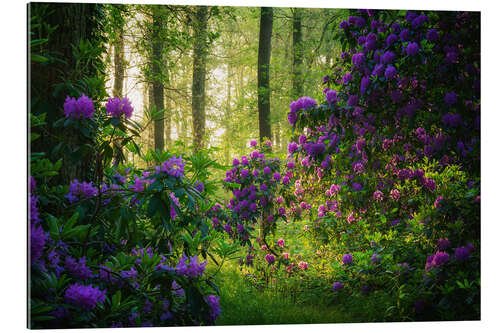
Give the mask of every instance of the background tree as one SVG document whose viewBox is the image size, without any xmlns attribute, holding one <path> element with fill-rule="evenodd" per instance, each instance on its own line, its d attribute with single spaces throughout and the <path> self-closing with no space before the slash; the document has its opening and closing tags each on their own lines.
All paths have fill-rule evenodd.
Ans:
<svg viewBox="0 0 500 333">
<path fill-rule="evenodd" d="M 303 57 L 302 34 L 302 8 L 296 8 L 292 9 L 293 17 L 292 23 L 293 35 L 292 47 L 293 59 L 292 86 L 292 98 L 297 99 L 303 95 L 302 69 L 303 65 Z"/>
<path fill-rule="evenodd" d="M 162 13 L 164 8 L 161 6 L 152 6 L 152 21 L 153 35 L 151 59 L 152 66 L 153 86 L 153 95 L 154 107 L 156 111 L 164 110 L 164 93 L 163 76 L 162 78 L 163 70 L 162 55 L 164 42 L 160 38 L 161 34 L 160 32 L 164 23 Z M 163 117 L 154 120 L 154 149 L 161 151 L 164 149 L 164 121 Z"/>
<path fill-rule="evenodd" d="M 261 142 L 265 138 L 271 138 L 270 111 L 270 99 L 269 80 L 271 49 L 271 41 L 273 22 L 273 7 L 261 7 L 261 13 L 259 39 L 258 66 L 258 104 L 259 126 L 259 135 Z"/>
<path fill-rule="evenodd" d="M 30 110 L 35 116 L 46 112 L 46 125 L 41 128 L 43 135 L 31 145 L 31 152 L 43 152 L 55 159 L 62 158 L 63 166 L 61 172 L 53 181 L 68 181 L 74 178 L 87 178 L 90 174 L 90 162 L 93 158 L 88 152 L 85 146 L 78 147 L 77 143 L 79 139 L 74 132 L 52 126 L 63 113 L 62 106 L 67 96 L 80 97 L 82 93 L 93 96 L 95 102 L 102 102 L 106 94 L 105 89 L 105 64 L 103 60 L 107 38 L 105 33 L 106 19 L 104 6 L 99 4 L 73 3 L 31 3 L 28 8 L 31 21 L 35 20 L 40 23 L 30 25 L 29 30 L 32 43 L 31 52 L 37 52 L 37 61 L 30 61 L 30 83 L 29 88 Z M 58 145 L 60 137 L 64 137 L 67 144 Z M 87 143 L 93 138 L 87 137 Z"/>
<path fill-rule="evenodd" d="M 205 134 L 205 92 L 206 70 L 207 42 L 207 30 L 208 8 L 205 6 L 199 6 L 195 9 L 195 13 L 193 23 L 194 36 L 193 59 L 193 68 L 192 97 L 193 138 L 194 150 L 200 150 L 203 146 L 203 141 Z"/>
</svg>

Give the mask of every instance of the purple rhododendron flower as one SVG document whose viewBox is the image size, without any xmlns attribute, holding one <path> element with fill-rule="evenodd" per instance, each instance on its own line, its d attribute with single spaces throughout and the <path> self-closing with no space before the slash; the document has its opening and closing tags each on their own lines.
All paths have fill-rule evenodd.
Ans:
<svg viewBox="0 0 500 333">
<path fill-rule="evenodd" d="M 34 224 L 35 223 L 41 222 L 39 215 L 38 207 L 37 206 L 38 196 L 32 196 L 34 195 L 30 196 L 30 223 Z"/>
<path fill-rule="evenodd" d="M 316 106 L 317 105 L 316 101 L 312 98 L 310 97 L 304 96 L 295 101 L 290 104 L 290 112 L 296 112 L 301 109 L 307 110 L 308 109 Z"/>
<path fill-rule="evenodd" d="M 352 60 L 353 65 L 358 66 L 356 67 L 361 67 L 365 60 L 365 57 L 363 53 L 357 53 L 353 55 Z"/>
<path fill-rule="evenodd" d="M 404 42 L 409 41 L 411 34 L 409 30 L 410 29 L 405 29 L 401 31 L 399 35 L 402 42 Z"/>
<path fill-rule="evenodd" d="M 434 42 L 438 40 L 439 36 L 439 34 L 437 30 L 433 28 L 431 29 L 429 29 L 426 36 L 427 40 L 431 41 L 429 42 Z"/>
<path fill-rule="evenodd" d="M 394 43 L 398 40 L 398 36 L 396 34 L 392 33 L 388 35 L 385 42 L 387 47 L 391 46 Z"/>
<path fill-rule="evenodd" d="M 289 124 L 293 126 L 297 121 L 298 117 L 297 116 L 296 111 L 290 111 L 287 116 L 287 117 Z"/>
<path fill-rule="evenodd" d="M 343 75 L 343 83 L 345 84 L 349 83 L 352 79 L 352 75 L 351 73 L 347 73 Z"/>
<path fill-rule="evenodd" d="M 293 154 L 298 148 L 298 146 L 296 142 L 293 141 L 288 144 L 288 150 L 289 154 Z"/>
<path fill-rule="evenodd" d="M 281 180 L 281 176 L 279 172 L 275 172 L 273 175 L 273 179 L 278 182 Z"/>
<path fill-rule="evenodd" d="M 344 286 L 343 286 L 342 282 L 335 282 L 333 285 L 333 289 L 334 291 L 338 291 L 342 289 L 343 289 Z"/>
<path fill-rule="evenodd" d="M 42 256 L 45 245 L 49 238 L 47 233 L 45 233 L 42 227 L 37 223 L 31 223 L 30 238 L 31 262 L 32 265 L 34 263 Z"/>
<path fill-rule="evenodd" d="M 334 90 L 328 90 L 326 93 L 326 99 L 329 104 L 331 104 L 338 101 L 337 92 Z"/>
<path fill-rule="evenodd" d="M 385 73 L 384 75 L 387 80 L 391 80 L 395 78 L 397 74 L 397 71 L 395 67 L 393 66 L 388 66 L 385 71 Z"/>
<path fill-rule="evenodd" d="M 366 76 L 362 78 L 360 86 L 360 93 L 363 94 L 365 93 L 369 86 L 371 82 L 370 78 Z"/>
<path fill-rule="evenodd" d="M 242 178 L 245 178 L 249 176 L 249 170 L 247 169 L 242 169 L 240 173 Z"/>
<path fill-rule="evenodd" d="M 73 257 L 69 256 L 65 258 L 64 266 L 67 271 L 71 273 L 74 277 L 81 280 L 85 280 L 90 278 L 93 277 L 93 273 L 92 273 L 91 269 L 86 266 L 86 257 L 81 257 L 77 262 Z"/>
<path fill-rule="evenodd" d="M 458 99 L 457 98 L 457 94 L 454 92 L 449 92 L 445 94 L 444 99 L 445 103 L 450 106 L 456 104 Z"/>
<path fill-rule="evenodd" d="M 364 18 L 362 17 L 357 17 L 355 23 L 355 25 L 359 28 L 363 28 L 365 26 L 366 22 Z"/>
<path fill-rule="evenodd" d="M 413 56 L 417 54 L 419 50 L 419 45 L 415 42 L 411 42 L 407 45 L 406 50 L 406 54 L 409 56 Z"/>
<path fill-rule="evenodd" d="M 395 58 L 395 54 L 391 51 L 387 51 L 382 55 L 381 59 L 382 63 L 387 64 L 391 63 L 393 62 Z"/>
<path fill-rule="evenodd" d="M 125 97 L 121 99 L 118 97 L 114 97 L 116 98 L 109 98 L 108 101 L 105 106 L 106 110 L 106 111 L 111 117 L 120 118 L 122 114 L 128 119 L 132 116 L 133 110 L 131 103 L 127 97 Z"/>
<path fill-rule="evenodd" d="M 251 140 L 250 143 L 251 148 L 252 147 L 256 147 L 257 145 L 257 141 L 255 140 Z"/>
<path fill-rule="evenodd" d="M 188 256 L 187 258 L 184 253 L 180 259 L 175 269 L 177 274 L 186 276 L 192 278 L 202 277 L 207 262 L 198 263 L 198 257 L 195 255 L 190 257 L 189 259 L 189 263 L 186 263 Z"/>
<path fill-rule="evenodd" d="M 349 106 L 357 106 L 359 102 L 359 99 L 357 95 L 350 95 L 348 99 L 347 104 Z"/>
<path fill-rule="evenodd" d="M 345 265 L 349 265 L 351 264 L 353 260 L 353 256 L 349 253 L 350 254 L 345 254 L 343 257 L 342 261 Z"/>
<path fill-rule="evenodd" d="M 205 297 L 205 298 L 206 303 L 210 306 L 210 311 L 209 320 L 214 323 L 222 311 L 220 308 L 219 301 L 219 297 L 214 295 L 209 295 Z"/>
<path fill-rule="evenodd" d="M 464 246 L 460 247 L 455 249 L 455 259 L 458 260 L 464 260 L 469 258 L 470 256 L 470 250 L 468 247 Z"/>
<path fill-rule="evenodd" d="M 161 164 L 160 169 L 161 172 L 166 172 L 167 174 L 177 178 L 179 178 L 183 177 L 185 164 L 184 160 L 179 156 L 174 155 L 166 161 Z"/>
<path fill-rule="evenodd" d="M 65 197 L 72 203 L 79 200 L 83 199 L 87 199 L 98 195 L 98 189 L 90 182 L 84 182 L 80 183 L 76 178 L 70 183 L 69 192 Z"/>
<path fill-rule="evenodd" d="M 326 148 L 324 144 L 322 143 L 308 143 L 304 145 L 304 148 L 308 154 L 309 155 L 313 157 L 315 157 L 325 152 Z"/>
<path fill-rule="evenodd" d="M 425 186 L 428 190 L 433 191 L 436 189 L 436 185 L 434 180 L 430 178 L 424 178 L 424 188 Z"/>
<path fill-rule="evenodd" d="M 66 119 L 67 118 L 91 118 L 94 112 L 94 105 L 92 100 L 83 93 L 79 99 L 77 100 L 68 96 L 67 97 L 63 106 Z"/>
<path fill-rule="evenodd" d="M 383 193 L 380 191 L 378 190 L 373 193 L 373 199 L 376 201 L 382 201 L 383 199 Z"/>
<path fill-rule="evenodd" d="M 352 186 L 352 190 L 358 192 L 356 191 L 361 191 L 362 189 L 362 185 L 358 183 L 353 183 Z"/>
<path fill-rule="evenodd" d="M 400 197 L 400 193 L 398 189 L 394 189 L 390 191 L 390 198 L 394 201 L 398 201 Z"/>
<path fill-rule="evenodd" d="M 446 55 L 445 59 L 446 63 L 451 64 L 458 63 L 458 53 L 453 51 L 449 52 L 447 52 Z"/>
<path fill-rule="evenodd" d="M 121 271 L 120 276 L 126 279 L 134 279 L 137 277 L 138 273 L 138 272 L 133 265 L 130 269 L 131 270 L 125 270 Z"/>
<path fill-rule="evenodd" d="M 449 238 L 440 238 L 437 243 L 437 247 L 439 251 L 443 251 L 447 249 L 451 246 L 451 242 L 447 239 Z"/>
<path fill-rule="evenodd" d="M 379 76 L 379 77 L 383 75 L 384 74 L 384 70 L 385 66 L 384 64 L 376 64 L 371 74 L 371 75 L 375 76 Z"/>
<path fill-rule="evenodd" d="M 266 254 L 265 259 L 268 263 L 269 264 L 273 264 L 275 262 L 275 258 L 274 255 L 270 254 Z"/>
<path fill-rule="evenodd" d="M 461 125 L 462 123 L 462 119 L 460 115 L 459 114 L 455 114 L 447 113 L 442 116 L 442 120 L 443 124 L 444 125 L 448 127 L 457 127 Z"/>
<path fill-rule="evenodd" d="M 91 285 L 81 285 L 76 283 L 70 286 L 69 286 L 64 295 L 64 298 L 67 303 L 70 304 L 79 306 L 86 310 L 91 310 L 95 308 L 97 304 L 103 302 L 105 298 L 106 291 L 98 288 Z"/>
<path fill-rule="evenodd" d="M 427 257 L 427 262 L 425 266 L 425 270 L 429 270 L 430 269 L 439 267 L 448 262 L 450 257 L 448 253 L 439 251 L 432 255 Z"/>
</svg>

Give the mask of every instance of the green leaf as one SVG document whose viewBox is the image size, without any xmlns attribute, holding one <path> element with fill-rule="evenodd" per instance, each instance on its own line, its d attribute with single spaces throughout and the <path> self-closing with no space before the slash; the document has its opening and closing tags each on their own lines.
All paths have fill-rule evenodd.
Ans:
<svg viewBox="0 0 500 333">
<path fill-rule="evenodd" d="M 34 62 L 43 63 L 48 61 L 49 59 L 45 57 L 38 54 L 31 54 L 30 57 L 31 61 Z"/>
</svg>

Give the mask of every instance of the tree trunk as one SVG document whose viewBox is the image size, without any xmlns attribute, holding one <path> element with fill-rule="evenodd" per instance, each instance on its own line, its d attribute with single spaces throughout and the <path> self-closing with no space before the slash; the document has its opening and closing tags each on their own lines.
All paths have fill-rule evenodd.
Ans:
<svg viewBox="0 0 500 333">
<path fill-rule="evenodd" d="M 170 147 L 171 143 L 171 138 L 172 116 L 172 108 L 171 97 L 167 89 L 165 89 L 165 114 L 164 112 L 165 120 L 165 144 L 166 148 Z"/>
<path fill-rule="evenodd" d="M 259 125 L 259 135 L 261 142 L 266 138 L 271 139 L 270 110 L 270 100 L 269 77 L 269 70 L 271 50 L 271 43 L 273 20 L 273 7 L 261 7 L 260 29 L 259 36 L 258 63 L 258 103 Z"/>
<path fill-rule="evenodd" d="M 224 159 L 225 163 L 229 163 L 230 161 L 231 138 L 232 134 L 231 104 L 232 92 L 231 94 L 232 86 L 232 80 L 231 75 L 232 67 L 230 63 L 228 63 L 227 74 L 227 85 L 226 106 L 224 119 L 224 123 L 226 126 L 225 131 L 225 135 L 226 142 L 222 143 L 225 145 L 224 154 Z"/>
<path fill-rule="evenodd" d="M 28 9 L 30 17 L 38 16 L 43 17 L 43 23 L 56 28 L 43 48 L 45 52 L 56 57 L 58 61 L 43 63 L 30 62 L 28 96 L 29 102 L 38 101 L 33 104 L 29 103 L 30 111 L 37 115 L 45 112 L 47 124 L 51 124 L 64 116 L 62 107 L 67 96 L 78 97 L 81 92 L 89 96 L 89 91 L 84 88 L 76 94 L 65 82 L 75 83 L 86 77 L 95 77 L 104 75 L 102 57 L 96 57 L 89 60 L 88 66 L 82 66 L 81 70 L 76 70 L 76 59 L 73 52 L 73 45 L 78 46 L 81 41 L 90 41 L 93 47 L 105 49 L 103 36 L 100 26 L 103 22 L 102 5 L 98 4 L 78 3 L 29 3 Z M 95 157 L 87 154 L 75 160 L 70 155 L 69 151 L 61 152 L 63 163 L 60 173 L 51 180 L 54 183 L 68 183 L 74 178 L 89 180 L 93 173 L 92 166 Z M 66 142 L 70 143 L 68 150 L 77 148 L 71 142 L 80 140 L 79 144 L 90 143 L 90 140 L 81 141 L 78 134 L 68 128 L 62 129 L 55 129 L 51 126 L 44 126 L 49 135 L 43 135 L 31 144 L 29 149 L 33 152 L 49 152 L 60 142 L 57 137 L 64 138 Z M 36 29 L 29 27 L 36 34 L 31 37 L 32 39 L 47 38 L 48 33 L 46 27 L 42 26 Z M 104 89 L 104 85 L 99 85 L 95 90 Z M 61 83 L 60 89 L 55 89 Z"/>
<path fill-rule="evenodd" d="M 152 111 L 155 105 L 154 98 L 154 92 L 153 85 L 152 83 L 148 83 L 148 95 L 149 109 Z M 153 126 L 149 128 L 147 138 L 148 138 L 147 142 L 148 148 L 149 146 L 152 150 L 154 147 L 154 124 L 153 122 Z"/>
<path fill-rule="evenodd" d="M 123 26 L 118 28 L 118 35 L 116 43 L 114 46 L 115 60 L 115 78 L 113 86 L 113 96 L 123 97 L 123 80 L 125 76 L 125 68 L 124 49 L 123 30 Z"/>
<path fill-rule="evenodd" d="M 195 151 L 197 151 L 204 147 L 203 139 L 205 135 L 205 91 L 206 69 L 207 41 L 207 17 L 208 11 L 206 6 L 197 6 L 194 22 L 194 38 L 193 61 L 192 101 L 193 135 L 193 142 Z"/>
<path fill-rule="evenodd" d="M 296 7 L 293 11 L 293 25 L 292 46 L 293 58 L 292 81 L 292 98 L 295 100 L 299 98 L 303 95 L 303 73 L 302 69 L 303 65 L 303 56 L 302 33 L 302 9 Z"/>
<path fill-rule="evenodd" d="M 157 112 L 164 109 L 164 87 L 162 79 L 162 68 L 161 64 L 163 49 L 163 41 L 161 40 L 160 31 L 163 25 L 161 14 L 158 12 L 159 8 L 153 8 L 153 38 L 152 59 L 153 81 L 153 93 L 154 103 Z M 162 116 L 160 119 L 154 121 L 154 149 L 161 151 L 164 149 L 164 120 Z"/>
</svg>

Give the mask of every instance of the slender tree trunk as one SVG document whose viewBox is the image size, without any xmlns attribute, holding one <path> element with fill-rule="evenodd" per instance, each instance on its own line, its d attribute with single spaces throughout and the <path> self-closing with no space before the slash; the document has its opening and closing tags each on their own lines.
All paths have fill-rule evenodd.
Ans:
<svg viewBox="0 0 500 333">
<path fill-rule="evenodd" d="M 225 131 L 225 137 L 226 139 L 224 153 L 224 159 L 227 164 L 230 160 L 230 145 L 231 147 L 230 141 L 232 128 L 231 123 L 232 125 L 231 112 L 231 104 L 232 92 L 231 94 L 232 87 L 231 70 L 231 66 L 232 65 L 228 64 L 227 81 L 227 90 L 226 103 L 225 118 L 224 116 L 226 126 Z"/>
<path fill-rule="evenodd" d="M 273 20 L 273 7 L 261 7 L 260 29 L 259 36 L 258 63 L 258 103 L 259 125 L 259 135 L 261 142 L 266 138 L 271 139 L 270 110 L 270 100 L 269 77 L 269 70 L 271 51 L 271 43 Z"/>
<path fill-rule="evenodd" d="M 172 121 L 172 106 L 171 97 L 168 91 L 168 90 L 165 89 L 165 140 L 165 144 L 166 148 L 170 147 L 171 143 Z"/>
<path fill-rule="evenodd" d="M 114 46 L 114 79 L 113 92 L 113 96 L 123 97 L 123 87 L 125 70 L 124 57 L 124 45 L 123 30 L 123 26 L 117 27 L 117 38 L 116 42 Z"/>
<path fill-rule="evenodd" d="M 160 32 L 163 23 L 161 15 L 155 7 L 153 10 L 153 38 L 152 59 L 153 81 L 153 93 L 154 103 L 157 112 L 164 109 L 164 94 L 163 96 L 164 88 L 162 78 L 162 69 L 161 62 L 163 50 L 163 42 L 161 39 Z M 164 120 L 161 116 L 160 119 L 154 121 L 154 149 L 162 151 L 164 148 Z"/>
<path fill-rule="evenodd" d="M 149 83 L 148 86 L 148 92 L 149 110 L 153 110 L 155 103 L 153 85 L 153 83 Z M 153 123 L 153 127 L 149 126 L 147 138 L 148 138 L 148 147 L 154 148 L 154 143 L 155 139 L 154 135 L 155 131 L 155 126 Z"/>
<path fill-rule="evenodd" d="M 115 42 L 113 47 L 114 51 L 114 80 L 113 89 L 112 93 L 113 97 L 123 97 L 123 91 L 125 71 L 124 49 L 123 26 L 122 24 L 116 28 L 117 38 Z M 122 157 L 125 161 L 127 159 L 126 152 L 122 146 L 114 145 L 115 153 L 115 161 L 116 163 L 120 162 Z"/>
<path fill-rule="evenodd" d="M 199 6 L 196 10 L 194 25 L 194 38 L 193 61 L 192 101 L 193 135 L 193 142 L 195 151 L 200 150 L 204 145 L 203 141 L 205 134 L 205 90 L 206 68 L 207 40 L 207 28 L 208 8 L 205 6 Z"/>
<path fill-rule="evenodd" d="M 300 98 L 303 94 L 303 72 L 303 56 L 302 33 L 302 9 L 296 7 L 293 11 L 293 25 L 292 46 L 293 58 L 292 81 L 292 98 L 296 99 Z"/>
</svg>

